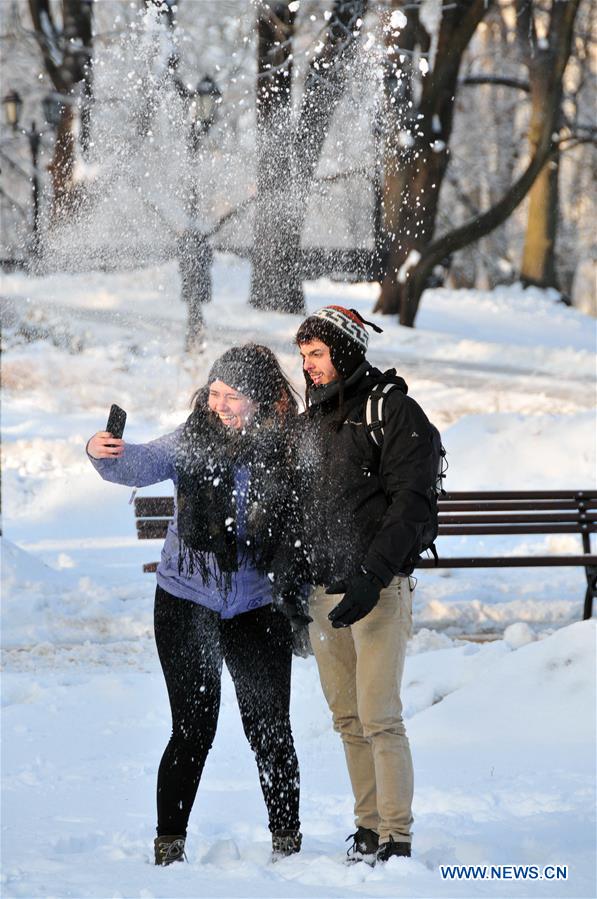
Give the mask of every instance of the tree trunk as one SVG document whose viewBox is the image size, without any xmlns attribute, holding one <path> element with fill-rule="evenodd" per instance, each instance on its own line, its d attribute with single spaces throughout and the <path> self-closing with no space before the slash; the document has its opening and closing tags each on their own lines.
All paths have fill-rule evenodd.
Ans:
<svg viewBox="0 0 597 899">
<path fill-rule="evenodd" d="M 448 163 L 448 156 L 445 150 L 435 153 L 428 151 L 424 152 L 422 145 L 417 160 L 409 164 L 404 171 L 405 184 L 402 193 L 401 219 L 398 232 L 394 237 L 375 310 L 387 314 L 401 314 L 404 304 L 404 298 L 410 276 L 410 270 L 415 267 L 421 254 L 422 247 L 431 241 L 434 233 L 440 189 Z"/>
<path fill-rule="evenodd" d="M 335 0 L 322 50 L 311 59 L 306 77 L 299 118 L 294 129 L 293 152 L 293 196 L 294 212 L 288 250 L 295 258 L 299 258 L 302 233 L 315 173 L 334 113 L 343 95 L 347 82 L 347 69 L 354 58 L 367 6 L 367 0 Z"/>
<path fill-rule="evenodd" d="M 559 202 L 559 155 L 556 147 L 550 158 L 538 176 L 530 192 L 528 217 L 520 276 L 523 283 L 530 285 L 559 288 L 556 271 L 555 258 Z"/>
<path fill-rule="evenodd" d="M 347 78 L 346 67 L 352 58 L 361 29 L 367 0 L 335 0 L 321 51 L 312 57 L 307 72 L 299 116 L 294 128 L 290 129 L 290 81 L 284 92 L 266 89 L 279 75 L 280 70 L 258 81 L 258 140 L 264 141 L 259 155 L 258 178 L 262 179 L 263 196 L 271 199 L 257 214 L 253 260 L 254 272 L 251 296 L 252 304 L 285 311 L 304 312 L 302 285 L 301 240 L 307 207 L 316 168 L 333 114 L 343 94 Z M 259 66 L 267 57 L 270 39 L 264 22 L 263 44 L 260 43 Z M 290 52 L 282 46 L 274 46 L 277 53 Z M 270 256 L 263 235 L 274 249 Z M 285 143 L 283 147 L 277 145 L 278 140 Z M 288 141 L 287 136 L 290 131 L 292 138 Z M 263 4 L 272 8 L 274 4 Z"/>
<path fill-rule="evenodd" d="M 559 130 L 563 71 L 559 71 L 557 57 L 571 37 L 567 38 L 566 21 L 562 14 L 564 6 L 568 5 L 570 10 L 575 4 L 556 3 L 552 7 L 548 36 L 540 44 L 537 40 L 532 12 L 525 9 L 526 17 L 521 17 L 519 36 L 519 41 L 528 60 L 529 76 L 531 87 L 531 121 L 529 131 L 529 145 L 533 154 L 546 121 L 553 121 L 555 130 Z M 556 272 L 555 254 L 559 209 L 559 153 L 555 146 L 554 151 L 531 189 L 520 277 L 523 283 L 559 289 Z M 566 59 L 571 50 L 568 45 Z"/>
<path fill-rule="evenodd" d="M 57 130 L 53 160 L 49 167 L 54 191 L 51 218 L 55 220 L 71 212 L 76 202 L 74 190 L 74 176 L 76 143 L 74 133 L 74 88 L 79 83 L 85 80 L 85 95 L 84 105 L 91 101 L 92 17 L 92 4 L 85 0 L 62 0 L 62 17 L 61 28 L 57 23 L 54 6 L 47 0 L 28 0 L 36 40 L 42 53 L 45 68 L 57 92 L 66 96 Z M 84 121 L 83 135 L 87 136 L 88 132 Z"/>
<path fill-rule="evenodd" d="M 375 309 L 385 314 L 399 314 L 401 323 L 410 325 L 410 316 L 406 308 L 411 273 L 434 235 L 440 191 L 449 161 L 449 150 L 458 77 L 462 57 L 478 25 L 491 5 L 483 0 L 470 0 L 466 3 L 447 5 L 443 9 L 433 70 L 422 77 L 421 96 L 418 107 L 413 107 L 408 124 L 409 130 L 405 137 L 402 110 L 397 110 L 394 131 L 397 136 L 388 154 L 386 205 L 390 248 L 379 297 Z M 417 13 L 405 5 L 410 21 L 401 36 L 410 51 L 416 46 L 429 46 L 429 37 L 416 18 Z M 396 65 L 391 56 L 394 42 L 390 41 L 390 63 Z M 409 70 L 406 75 L 409 86 L 413 76 Z"/>
<path fill-rule="evenodd" d="M 293 213 L 291 174 L 291 123 L 290 118 L 291 100 L 292 42 L 295 14 L 285 1 L 260 4 L 258 16 L 257 101 L 257 195 L 254 225 L 250 295 L 250 304 L 258 308 L 300 313 L 305 311 L 300 269 L 300 255 L 292 237 Z"/>
<path fill-rule="evenodd" d="M 74 111 L 71 103 L 67 103 L 62 106 L 60 120 L 57 126 L 53 157 L 48 169 L 51 175 L 53 190 L 53 202 L 51 216 L 53 221 L 60 220 L 72 213 L 75 202 L 74 187 L 75 148 L 74 123 Z"/>
<path fill-rule="evenodd" d="M 305 308 L 302 281 L 300 244 L 296 241 L 295 236 L 298 226 L 293 220 L 286 191 L 269 193 L 270 210 L 275 204 L 275 213 L 265 209 L 265 203 L 257 205 L 255 225 L 255 241 L 251 255 L 252 269 L 250 293 L 250 304 L 257 308 L 304 314 Z"/>
<path fill-rule="evenodd" d="M 380 17 L 386 52 L 384 67 L 383 95 L 380 105 L 378 136 L 376 144 L 376 159 L 382 170 L 380 178 L 381 207 L 378 225 L 375 232 L 375 246 L 379 267 L 379 280 L 387 270 L 391 248 L 402 229 L 402 207 L 407 201 L 408 186 L 413 175 L 414 148 L 409 145 L 409 138 L 417 129 L 413 104 L 413 52 L 419 41 L 422 50 L 429 48 L 429 37 L 418 21 L 418 9 L 411 10 L 405 27 L 399 32 L 392 27 L 392 13 L 407 6 L 408 0 L 392 0 L 390 9 Z"/>
</svg>

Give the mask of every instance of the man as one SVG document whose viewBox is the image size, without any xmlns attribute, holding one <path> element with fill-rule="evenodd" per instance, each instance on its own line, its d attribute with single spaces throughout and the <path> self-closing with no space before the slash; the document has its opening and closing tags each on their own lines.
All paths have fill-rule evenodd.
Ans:
<svg viewBox="0 0 597 899">
<path fill-rule="evenodd" d="M 430 423 L 417 403 L 407 396 L 407 384 L 392 371 L 384 375 L 365 360 L 369 340 L 364 321 L 356 311 L 329 305 L 304 320 L 296 336 L 307 385 L 307 412 L 303 414 L 300 450 L 304 482 L 301 497 L 305 543 L 303 550 L 309 561 L 311 583 L 316 585 L 311 596 L 309 633 L 325 696 L 343 744 L 354 796 L 356 833 L 348 856 L 352 861 L 384 862 L 394 856 L 410 856 L 413 782 L 412 760 L 401 712 L 400 684 L 412 621 L 412 589 L 408 579 L 420 552 L 422 531 L 430 516 L 429 495 L 435 481 Z M 373 387 L 379 383 L 396 385 L 383 400 L 383 440 L 379 449 L 368 434 L 364 406 Z"/>
</svg>

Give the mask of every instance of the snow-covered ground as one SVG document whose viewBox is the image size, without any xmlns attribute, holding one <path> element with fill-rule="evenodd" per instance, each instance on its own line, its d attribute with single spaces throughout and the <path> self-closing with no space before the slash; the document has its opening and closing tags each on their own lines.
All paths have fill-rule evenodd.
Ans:
<svg viewBox="0 0 597 899">
<path fill-rule="evenodd" d="M 299 390 L 303 379 L 292 339 L 299 321 L 291 315 L 259 313 L 247 306 L 247 266 L 220 256 L 214 270 L 214 302 L 206 308 L 207 338 L 205 352 L 190 360 L 181 354 L 185 315 L 174 265 L 130 273 L 54 275 L 38 279 L 13 274 L 3 278 L 3 644 L 3 895 L 27 897 L 595 896 L 595 622 L 579 622 L 585 583 L 582 570 L 556 569 L 421 572 L 416 592 L 415 625 L 405 672 L 404 700 L 416 769 L 414 857 L 377 868 L 343 866 L 344 839 L 352 829 L 351 800 L 340 741 L 332 731 L 312 659 L 294 661 L 293 720 L 302 773 L 303 853 L 275 865 L 268 864 L 268 833 L 253 760 L 243 738 L 231 684 L 226 677 L 219 728 L 191 821 L 187 864 L 160 870 L 151 865 L 155 771 L 170 728 L 167 701 L 152 640 L 153 576 L 141 574 L 141 563 L 158 558 L 159 542 L 136 542 L 128 489 L 102 483 L 84 457 L 85 440 L 104 425 L 111 402 L 128 409 L 127 438 L 144 440 L 169 430 L 186 417 L 191 393 L 202 383 L 212 361 L 230 344 L 255 338 L 272 346 Z M 379 317 L 384 334 L 371 337 L 371 360 L 382 367 L 396 366 L 444 436 L 450 459 L 449 486 L 453 489 L 592 487 L 596 481 L 595 388 L 595 321 L 539 292 L 511 287 L 492 292 L 440 290 L 426 293 L 416 331 Z M 439 864 L 568 865 L 568 880 L 443 880 Z M 358 308 L 369 318 L 375 288 L 322 281 L 308 285 L 308 308 L 334 302 Z M 579 552 L 579 538 L 566 536 L 489 539 L 485 550 L 498 553 Z M 499 631 L 502 639 L 482 644 L 462 641 L 457 634 Z M 458 553 L 476 541 L 443 540 L 441 551 Z M 143 492 L 170 492 L 168 483 Z"/>
</svg>

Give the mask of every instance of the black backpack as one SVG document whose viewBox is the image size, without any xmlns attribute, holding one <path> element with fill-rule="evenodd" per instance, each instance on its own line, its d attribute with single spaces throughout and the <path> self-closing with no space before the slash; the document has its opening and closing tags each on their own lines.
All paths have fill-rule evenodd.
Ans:
<svg viewBox="0 0 597 899">
<path fill-rule="evenodd" d="M 433 469 L 436 473 L 434 482 L 428 486 L 428 495 L 430 506 L 430 516 L 423 529 L 419 550 L 420 554 L 429 549 L 433 555 L 437 564 L 438 556 L 435 544 L 438 534 L 438 497 L 446 494 L 443 483 L 448 467 L 446 451 L 442 443 L 440 432 L 434 425 L 430 423 L 432 439 Z M 380 450 L 383 444 L 385 422 L 384 413 L 384 401 L 389 392 L 399 386 L 395 383 L 390 382 L 377 384 L 370 392 L 365 403 L 365 423 L 367 434 L 375 446 Z"/>
</svg>

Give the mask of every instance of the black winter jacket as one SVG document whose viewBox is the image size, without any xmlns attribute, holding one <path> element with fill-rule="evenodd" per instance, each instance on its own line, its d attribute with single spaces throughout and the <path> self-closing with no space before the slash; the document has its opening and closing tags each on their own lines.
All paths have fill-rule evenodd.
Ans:
<svg viewBox="0 0 597 899">
<path fill-rule="evenodd" d="M 410 573 L 418 557 L 421 532 L 430 515 L 429 492 L 435 481 L 430 424 L 420 406 L 407 395 L 407 384 L 393 372 L 383 373 L 369 365 L 356 382 L 346 389 L 341 404 L 339 395 L 309 409 L 299 417 L 300 501 L 305 553 L 309 561 L 311 583 L 325 585 L 355 575 L 362 566 L 371 571 L 386 585 L 398 574 Z M 390 392 L 384 401 L 385 428 L 383 446 L 379 450 L 367 435 L 364 424 L 365 400 L 374 384 L 392 380 L 400 387 Z"/>
</svg>

